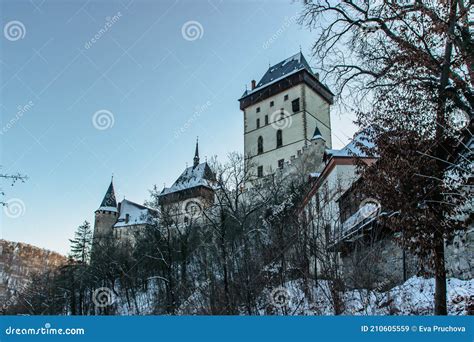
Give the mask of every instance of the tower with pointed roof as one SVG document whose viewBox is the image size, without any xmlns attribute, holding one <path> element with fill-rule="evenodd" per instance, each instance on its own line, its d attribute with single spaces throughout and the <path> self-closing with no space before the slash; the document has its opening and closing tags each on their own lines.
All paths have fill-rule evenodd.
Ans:
<svg viewBox="0 0 474 342">
<path fill-rule="evenodd" d="M 111 182 L 99 207 L 95 212 L 94 239 L 99 239 L 108 238 L 112 237 L 113 233 L 113 226 L 117 221 L 119 213 L 113 183 L 113 177 Z"/>
<path fill-rule="evenodd" d="M 322 144 L 331 149 L 331 133 L 330 106 L 333 102 L 333 94 L 319 79 L 318 74 L 314 73 L 303 55 L 300 50 L 300 52 L 274 65 L 269 67 L 259 82 L 251 81 L 251 90 L 246 90 L 239 100 L 244 119 L 244 152 L 249 161 L 252 173 L 259 178 L 272 174 L 287 162 L 297 157 L 304 147 L 308 147 L 315 143 Z"/>
<path fill-rule="evenodd" d="M 186 168 L 173 184 L 171 187 L 165 187 L 159 195 L 159 202 L 162 216 L 167 216 L 174 224 L 181 225 L 189 225 L 200 219 L 200 212 L 213 203 L 214 199 L 214 191 L 216 179 L 215 175 L 207 161 L 200 163 L 198 140 L 196 140 L 195 151 L 193 161 L 193 165 Z"/>
<path fill-rule="evenodd" d="M 193 159 L 193 165 L 194 167 L 198 166 L 200 162 L 199 153 L 198 139 L 196 140 L 195 155 Z"/>
<path fill-rule="evenodd" d="M 134 245 L 135 241 L 136 233 L 140 231 L 147 226 L 155 224 L 158 213 L 156 209 L 124 199 L 119 203 L 117 203 L 112 177 L 111 182 L 99 207 L 95 212 L 94 237 L 94 242 L 99 244 L 105 239 L 111 239 L 132 245 Z"/>
</svg>

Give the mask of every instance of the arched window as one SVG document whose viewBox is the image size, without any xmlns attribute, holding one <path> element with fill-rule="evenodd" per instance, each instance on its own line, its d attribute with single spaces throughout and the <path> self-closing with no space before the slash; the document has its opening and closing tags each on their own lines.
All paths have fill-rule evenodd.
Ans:
<svg viewBox="0 0 474 342">
<path fill-rule="evenodd" d="M 277 130 L 276 135 L 277 144 L 276 145 L 277 148 L 281 147 L 283 145 L 282 130 Z"/>
<path fill-rule="evenodd" d="M 261 136 L 258 137 L 258 142 L 257 153 L 259 154 L 263 153 L 263 137 Z"/>
</svg>

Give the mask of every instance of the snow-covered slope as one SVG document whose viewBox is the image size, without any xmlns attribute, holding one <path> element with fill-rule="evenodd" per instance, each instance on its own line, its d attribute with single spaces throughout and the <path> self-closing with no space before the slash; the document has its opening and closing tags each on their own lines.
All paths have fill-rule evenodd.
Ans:
<svg viewBox="0 0 474 342">
<path fill-rule="evenodd" d="M 347 315 L 432 315 L 434 311 L 434 278 L 427 279 L 420 277 L 412 277 L 402 284 L 386 292 L 359 290 L 346 291 L 340 294 L 342 314 Z M 328 281 L 321 281 L 311 284 L 308 291 L 302 291 L 305 287 L 300 279 L 285 283 L 283 287 L 277 289 L 268 289 L 260 299 L 262 305 L 261 314 L 265 313 L 295 315 L 334 315 L 334 298 L 331 293 Z M 448 294 L 448 310 L 450 315 L 466 315 L 468 310 L 474 310 L 474 279 L 465 281 L 450 277 L 447 282 Z"/>
<path fill-rule="evenodd" d="M 41 273 L 51 268 L 66 264 L 67 258 L 57 253 L 27 244 L 16 242 L 12 242 L 0 239 L 0 304 L 1 302 L 0 313 L 3 306 L 14 300 L 15 293 L 23 290 L 27 285 L 31 276 L 36 273 Z"/>
</svg>

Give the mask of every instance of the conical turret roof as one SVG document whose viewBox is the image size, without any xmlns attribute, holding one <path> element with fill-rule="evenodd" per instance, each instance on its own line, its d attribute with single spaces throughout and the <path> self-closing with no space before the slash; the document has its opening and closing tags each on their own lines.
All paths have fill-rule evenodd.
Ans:
<svg viewBox="0 0 474 342">
<path fill-rule="evenodd" d="M 99 208 L 99 210 L 117 211 L 117 205 L 114 188 L 113 184 L 113 180 L 112 180 L 103 199 L 101 204 Z"/>
</svg>

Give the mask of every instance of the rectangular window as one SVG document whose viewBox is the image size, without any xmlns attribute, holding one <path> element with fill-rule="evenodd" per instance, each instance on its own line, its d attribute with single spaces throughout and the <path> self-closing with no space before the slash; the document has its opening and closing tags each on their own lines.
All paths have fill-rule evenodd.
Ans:
<svg viewBox="0 0 474 342">
<path fill-rule="evenodd" d="M 270 103 L 270 107 L 273 107 L 274 105 L 274 101 L 271 101 Z"/>
<path fill-rule="evenodd" d="M 265 125 L 268 125 L 269 124 L 269 120 L 268 115 L 265 115 Z"/>
<path fill-rule="evenodd" d="M 257 113 L 261 112 L 260 111 L 260 107 L 257 107 L 256 110 Z"/>
<path fill-rule="evenodd" d="M 281 170 L 283 168 L 284 164 L 284 159 L 280 159 L 279 161 L 278 159 L 278 166 Z"/>
<path fill-rule="evenodd" d="M 277 130 L 276 134 L 276 138 L 277 142 L 276 147 L 278 148 L 282 147 L 283 143 L 282 130 L 280 129 L 278 130 Z"/>
<path fill-rule="evenodd" d="M 259 128 L 260 128 L 260 119 L 256 119 L 256 127 Z"/>
<path fill-rule="evenodd" d="M 257 171 L 257 175 L 259 178 L 263 177 L 263 166 L 258 166 Z"/>
<path fill-rule="evenodd" d="M 285 95 L 284 97 L 284 101 L 287 101 L 288 99 L 288 95 Z"/>
<path fill-rule="evenodd" d="M 298 112 L 300 109 L 300 102 L 298 97 L 297 99 L 293 100 L 292 103 L 292 108 L 293 112 Z"/>
</svg>

